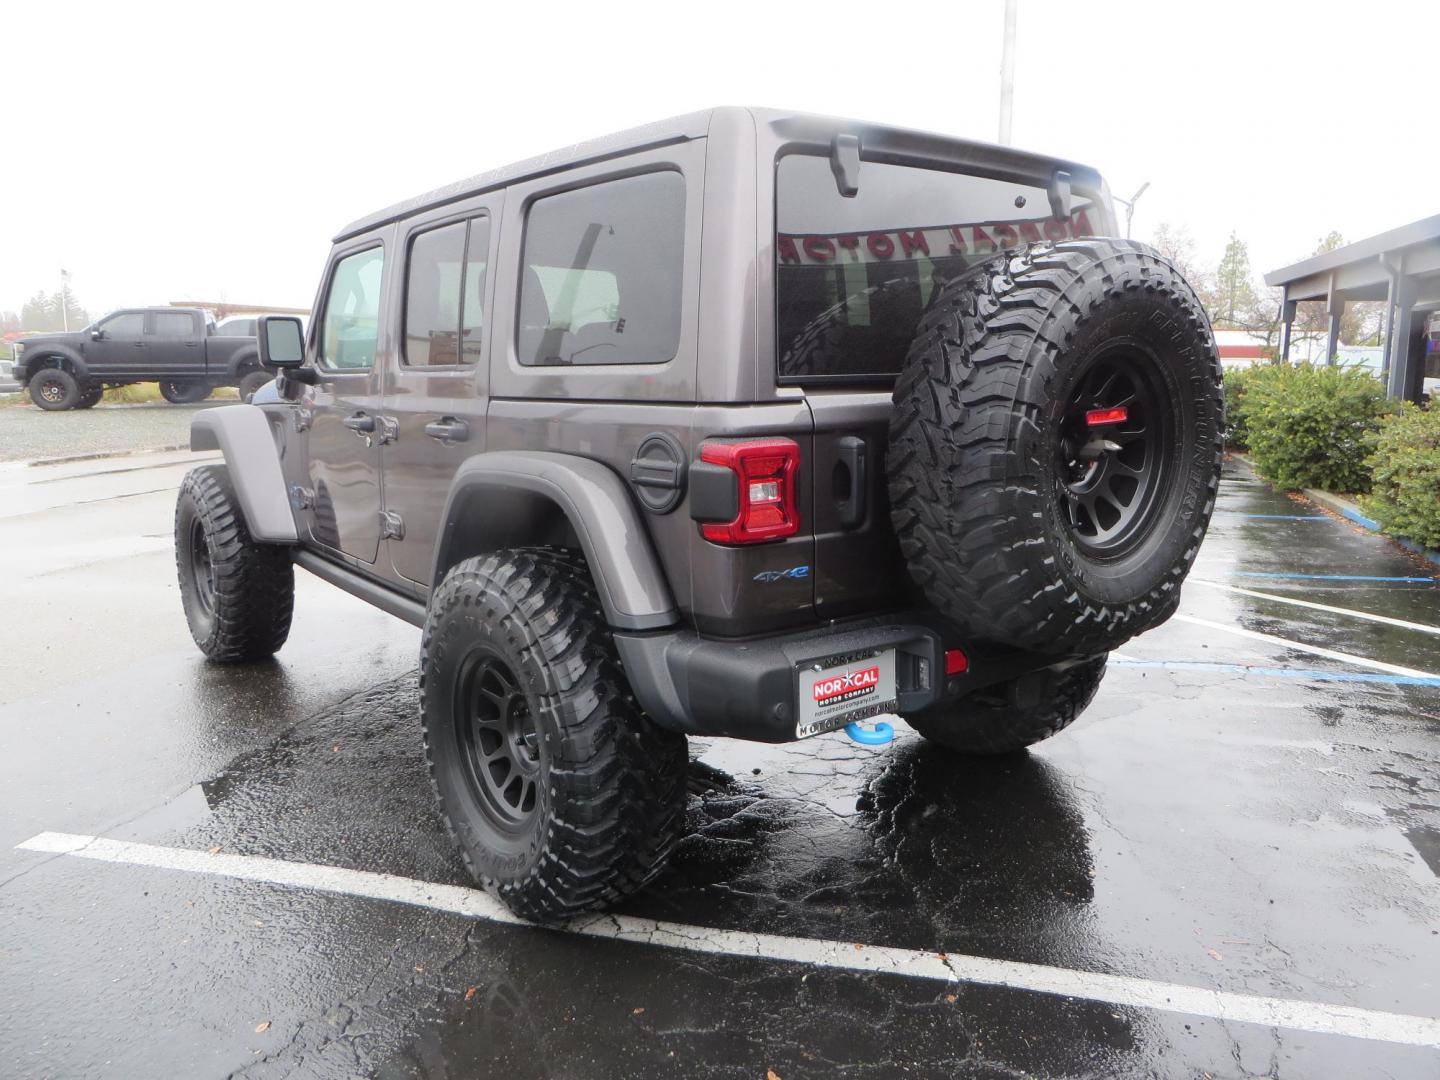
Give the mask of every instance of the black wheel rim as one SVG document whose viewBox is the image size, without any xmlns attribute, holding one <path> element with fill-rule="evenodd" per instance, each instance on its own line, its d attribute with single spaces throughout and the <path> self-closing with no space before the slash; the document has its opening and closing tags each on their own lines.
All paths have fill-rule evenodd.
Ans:
<svg viewBox="0 0 1440 1080">
<path fill-rule="evenodd" d="M 541 767 L 540 738 L 528 700 L 506 661 L 490 651 L 477 651 L 465 664 L 458 685 L 455 719 L 466 781 L 483 814 L 493 825 L 508 833 L 524 833 L 536 815 Z"/>
<path fill-rule="evenodd" d="M 1064 520 L 1074 543 L 1089 557 L 1100 559 L 1120 558 L 1142 542 L 1155 524 L 1173 473 L 1173 408 L 1158 362 L 1146 352 L 1126 347 L 1099 354 L 1082 372 L 1064 408 L 1057 454 L 1057 486 Z"/>
<path fill-rule="evenodd" d="M 215 608 L 216 585 L 214 568 L 203 524 L 197 519 L 191 523 L 189 539 L 189 552 L 190 566 L 194 585 L 196 601 L 205 616 L 213 616 Z"/>
<path fill-rule="evenodd" d="M 48 403 L 58 403 L 64 400 L 65 394 L 65 387 L 58 379 L 46 378 L 42 382 L 40 388 L 40 396 Z"/>
</svg>

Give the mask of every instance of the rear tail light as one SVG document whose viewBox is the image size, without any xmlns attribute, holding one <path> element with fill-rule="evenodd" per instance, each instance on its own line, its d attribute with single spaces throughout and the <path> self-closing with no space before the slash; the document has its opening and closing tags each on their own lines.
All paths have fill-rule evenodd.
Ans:
<svg viewBox="0 0 1440 1080">
<path fill-rule="evenodd" d="M 702 523 L 702 534 L 707 540 L 725 544 L 750 544 L 793 536 L 799 531 L 799 516 L 796 506 L 796 487 L 800 454 L 798 444 L 790 439 L 778 438 L 732 443 L 707 443 L 702 445 L 700 456 L 703 462 L 722 467 L 735 474 L 737 490 L 736 513 L 730 521 Z"/>
</svg>

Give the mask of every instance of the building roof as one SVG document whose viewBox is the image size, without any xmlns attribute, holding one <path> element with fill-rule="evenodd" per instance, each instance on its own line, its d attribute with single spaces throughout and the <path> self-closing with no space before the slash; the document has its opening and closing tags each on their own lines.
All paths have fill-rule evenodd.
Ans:
<svg viewBox="0 0 1440 1080">
<path fill-rule="evenodd" d="M 1320 254 L 1265 274 L 1266 285 L 1285 287 L 1287 299 L 1304 301 L 1328 298 L 1332 289 L 1346 300 L 1381 299 L 1385 297 L 1391 269 L 1416 278 L 1435 277 L 1428 290 L 1422 288 L 1422 295 L 1432 291 L 1440 299 L 1440 214 Z"/>
</svg>

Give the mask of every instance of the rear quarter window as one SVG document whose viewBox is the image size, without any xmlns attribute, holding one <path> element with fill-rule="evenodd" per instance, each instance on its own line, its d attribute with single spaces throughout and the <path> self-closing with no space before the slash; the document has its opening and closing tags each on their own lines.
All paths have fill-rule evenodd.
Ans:
<svg viewBox="0 0 1440 1080">
<path fill-rule="evenodd" d="M 516 349 L 521 364 L 528 366 L 636 364 L 661 364 L 676 356 L 680 337 L 685 219 L 685 181 L 679 172 L 667 170 L 612 180 L 538 199 L 529 209 L 526 221 Z"/>
<path fill-rule="evenodd" d="M 797 154 L 783 157 L 777 166 L 776 251 L 777 363 L 781 382 L 882 379 L 898 373 L 924 310 L 944 283 L 1005 249 L 1092 234 L 1096 219 L 1090 201 L 1076 194 L 1068 220 L 1053 218 L 1045 189 L 1003 180 L 924 168 L 866 161 L 861 165 L 858 194 L 851 199 L 839 195 L 827 158 Z"/>
</svg>

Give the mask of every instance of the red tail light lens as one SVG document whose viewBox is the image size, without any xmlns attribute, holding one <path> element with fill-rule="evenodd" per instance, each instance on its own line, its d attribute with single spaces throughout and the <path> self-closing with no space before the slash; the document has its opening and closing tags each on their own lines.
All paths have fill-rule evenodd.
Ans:
<svg viewBox="0 0 1440 1080">
<path fill-rule="evenodd" d="M 727 522 L 701 524 L 702 536 L 714 542 L 728 544 L 748 544 L 783 538 L 796 534 L 800 524 L 796 504 L 796 479 L 800 457 L 798 444 L 789 439 L 763 439 L 736 443 L 706 443 L 701 448 L 700 460 L 732 470 L 736 474 L 738 487 L 738 510 L 735 518 Z"/>
</svg>

